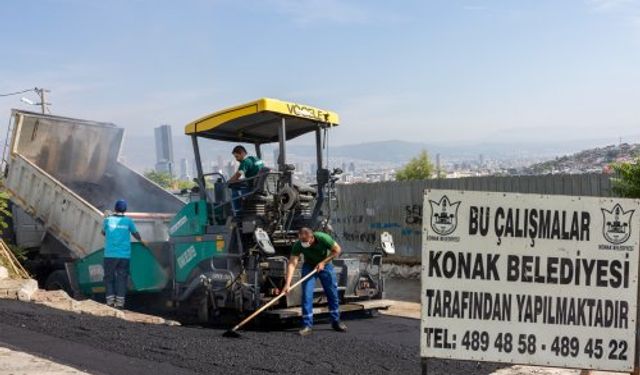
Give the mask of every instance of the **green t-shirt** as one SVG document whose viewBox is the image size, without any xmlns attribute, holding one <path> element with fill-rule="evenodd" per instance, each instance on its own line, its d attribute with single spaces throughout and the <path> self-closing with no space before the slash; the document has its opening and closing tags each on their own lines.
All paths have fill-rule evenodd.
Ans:
<svg viewBox="0 0 640 375">
<path fill-rule="evenodd" d="M 239 167 L 239 171 L 244 173 L 245 178 L 250 178 L 256 176 L 260 170 L 264 167 L 264 162 L 258 158 L 253 156 L 246 156 L 240 163 Z"/>
<path fill-rule="evenodd" d="M 335 244 L 335 242 L 330 235 L 322 232 L 314 232 L 315 241 L 309 248 L 303 248 L 299 240 L 293 245 L 291 255 L 298 256 L 302 253 L 304 256 L 304 263 L 312 266 L 316 265 L 330 255 L 330 250 Z"/>
</svg>

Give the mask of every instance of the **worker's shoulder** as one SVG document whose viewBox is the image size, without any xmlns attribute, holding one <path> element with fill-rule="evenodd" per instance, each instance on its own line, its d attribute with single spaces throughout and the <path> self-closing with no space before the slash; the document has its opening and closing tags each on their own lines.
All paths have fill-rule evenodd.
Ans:
<svg viewBox="0 0 640 375">
<path fill-rule="evenodd" d="M 316 232 L 314 232 L 314 236 L 318 239 L 320 239 L 326 241 L 334 242 L 335 241 L 332 236 L 324 232 L 318 231 Z"/>
<path fill-rule="evenodd" d="M 110 215 L 112 216 L 108 216 L 103 220 L 119 223 L 126 223 L 133 222 L 133 220 L 131 218 L 124 215 Z"/>
<path fill-rule="evenodd" d="M 298 239 L 292 246 L 292 252 L 296 253 L 300 253 L 302 250 L 301 242 Z"/>
</svg>

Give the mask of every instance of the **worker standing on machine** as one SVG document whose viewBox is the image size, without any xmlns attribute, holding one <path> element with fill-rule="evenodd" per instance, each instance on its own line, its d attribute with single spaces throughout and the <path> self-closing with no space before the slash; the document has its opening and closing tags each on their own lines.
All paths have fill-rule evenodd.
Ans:
<svg viewBox="0 0 640 375">
<path fill-rule="evenodd" d="M 243 174 L 245 180 L 255 177 L 264 166 L 264 162 L 256 156 L 249 156 L 246 150 L 243 146 L 239 145 L 233 148 L 232 153 L 234 157 L 240 164 L 238 170 L 229 180 L 230 187 L 232 191 L 232 208 L 235 214 L 236 214 L 240 211 L 241 207 L 240 197 L 246 194 L 252 189 L 249 181 L 240 181 Z"/>
<path fill-rule="evenodd" d="M 103 229 L 102 233 L 105 237 L 104 256 L 104 280 L 106 291 L 106 302 L 108 306 L 123 309 L 125 305 L 125 297 L 127 289 L 131 251 L 131 235 L 146 246 L 141 237 L 132 219 L 124 215 L 127 209 L 127 204 L 125 200 L 120 199 L 115 204 L 115 214 L 106 216 L 103 222 Z"/>
<path fill-rule="evenodd" d="M 302 283 L 302 317 L 303 327 L 299 332 L 301 336 L 306 336 L 312 333 L 313 317 L 313 294 L 317 277 L 319 278 L 328 301 L 329 311 L 333 329 L 340 332 L 344 332 L 348 329 L 340 320 L 338 288 L 336 276 L 332 261 L 323 262 L 330 255 L 337 258 L 342 250 L 337 242 L 328 234 L 321 232 L 315 232 L 306 226 L 298 231 L 299 240 L 293 245 L 288 265 L 285 283 L 282 293 L 288 293 L 291 286 L 292 277 L 300 258 L 300 254 L 304 254 L 304 261 L 302 269 L 302 278 L 316 269 L 317 273 Z"/>
</svg>

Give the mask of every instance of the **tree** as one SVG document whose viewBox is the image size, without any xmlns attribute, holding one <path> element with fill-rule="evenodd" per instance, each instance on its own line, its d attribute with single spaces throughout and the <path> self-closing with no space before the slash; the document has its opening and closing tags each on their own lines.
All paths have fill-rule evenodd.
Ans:
<svg viewBox="0 0 640 375">
<path fill-rule="evenodd" d="M 412 159 L 396 173 L 396 178 L 398 181 L 415 180 L 422 180 L 431 178 L 435 171 L 435 169 L 429 158 L 427 151 L 423 149 L 420 154 Z"/>
<path fill-rule="evenodd" d="M 144 176 L 150 180 L 156 183 L 165 189 L 169 189 L 178 190 L 189 189 L 196 185 L 193 181 L 176 179 L 167 172 L 160 172 L 153 170 L 148 171 L 144 172 Z"/>
<path fill-rule="evenodd" d="M 612 166 L 616 177 L 612 177 L 613 189 L 614 193 L 621 197 L 632 198 L 640 198 L 640 158 L 632 163 L 623 163 L 613 164 Z"/>
<path fill-rule="evenodd" d="M 170 173 L 166 172 L 160 172 L 153 170 L 148 171 L 144 172 L 144 176 L 150 180 L 156 183 L 162 187 L 166 189 L 171 189 L 173 185 L 174 180 Z"/>
<path fill-rule="evenodd" d="M 197 185 L 196 184 L 194 181 L 186 180 L 175 180 L 174 184 L 176 189 L 181 191 L 185 189 L 189 190 L 190 189 Z"/>
</svg>

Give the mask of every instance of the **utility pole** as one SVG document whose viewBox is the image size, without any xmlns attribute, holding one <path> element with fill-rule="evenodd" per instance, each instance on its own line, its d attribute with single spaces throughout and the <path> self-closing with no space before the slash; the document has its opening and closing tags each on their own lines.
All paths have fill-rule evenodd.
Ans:
<svg viewBox="0 0 640 375">
<path fill-rule="evenodd" d="M 44 115 L 48 111 L 48 107 L 46 107 L 52 103 L 50 103 L 46 102 L 46 94 L 50 92 L 50 90 L 42 88 L 37 88 L 37 86 L 34 90 L 40 98 L 40 103 L 36 103 L 41 106 L 41 110 Z"/>
</svg>

